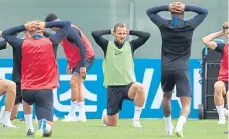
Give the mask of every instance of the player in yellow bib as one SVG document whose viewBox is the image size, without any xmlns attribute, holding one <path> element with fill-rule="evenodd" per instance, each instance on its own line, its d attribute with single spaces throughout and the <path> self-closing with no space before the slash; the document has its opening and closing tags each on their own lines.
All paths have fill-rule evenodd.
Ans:
<svg viewBox="0 0 229 139">
<path fill-rule="evenodd" d="M 150 33 L 146 32 L 132 30 L 128 31 L 126 25 L 121 23 L 117 23 L 112 30 L 104 30 L 92 31 L 92 35 L 97 44 L 101 47 L 104 52 L 105 57 L 103 63 L 104 82 L 104 86 L 107 87 L 107 108 L 103 112 L 102 120 L 104 125 L 111 126 L 117 126 L 119 112 L 122 108 L 123 99 L 134 101 L 135 105 L 135 111 L 132 126 L 135 127 L 142 127 L 139 119 L 145 100 L 145 93 L 143 85 L 137 82 L 135 78 L 134 67 L 133 55 L 135 50 L 144 44 L 150 37 Z M 115 37 L 115 41 L 109 41 L 103 38 L 102 35 L 106 35 L 111 33 Z M 127 35 L 134 35 L 138 37 L 138 38 L 131 41 L 126 41 Z"/>
</svg>

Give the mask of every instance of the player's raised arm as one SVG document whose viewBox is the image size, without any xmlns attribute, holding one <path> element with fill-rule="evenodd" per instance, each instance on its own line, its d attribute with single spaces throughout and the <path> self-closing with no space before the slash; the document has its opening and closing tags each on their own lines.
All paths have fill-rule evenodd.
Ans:
<svg viewBox="0 0 229 139">
<path fill-rule="evenodd" d="M 156 24 L 156 25 L 160 27 L 162 25 L 167 23 L 168 21 L 168 20 L 161 17 L 158 13 L 164 11 L 169 11 L 169 5 L 165 5 L 161 6 L 156 6 L 151 8 L 146 11 L 147 14 L 151 21 Z"/>
<path fill-rule="evenodd" d="M 14 27 L 7 29 L 2 32 L 2 36 L 11 46 L 20 47 L 22 46 L 23 40 L 24 39 L 21 39 L 14 35 L 16 34 L 26 30 L 26 26 L 27 28 L 29 24 L 24 24 L 26 25 L 22 25 Z"/>
<path fill-rule="evenodd" d="M 60 28 L 56 33 L 50 36 L 50 39 L 54 45 L 59 45 L 60 42 L 66 37 L 71 26 L 71 22 L 69 21 L 53 21 L 51 22 L 46 22 L 45 25 L 46 28 L 51 28 L 56 27 Z"/>
<path fill-rule="evenodd" d="M 109 41 L 103 37 L 102 36 L 111 34 L 112 32 L 112 30 L 111 29 L 108 29 L 104 30 L 100 30 L 92 31 L 92 34 L 91 32 L 93 39 L 94 37 L 95 42 L 100 46 L 104 53 L 105 55 L 106 53 L 106 52 Z"/>
<path fill-rule="evenodd" d="M 224 35 L 223 30 L 221 31 L 219 31 L 208 35 L 203 38 L 202 37 L 202 41 L 209 49 L 214 50 L 217 48 L 217 43 L 213 40 Z"/>
<path fill-rule="evenodd" d="M 201 24 L 207 16 L 208 14 L 208 10 L 197 6 L 185 5 L 185 11 L 189 12 L 188 11 L 197 13 L 197 15 L 193 18 L 189 20 L 187 20 L 188 23 L 194 28 L 195 28 Z"/>
<path fill-rule="evenodd" d="M 129 33 L 127 34 L 136 36 L 139 38 L 130 41 L 130 43 L 132 46 L 133 52 L 144 44 L 145 44 L 145 43 L 150 37 L 150 33 L 149 32 L 139 31 L 133 30 L 129 30 Z"/>
</svg>

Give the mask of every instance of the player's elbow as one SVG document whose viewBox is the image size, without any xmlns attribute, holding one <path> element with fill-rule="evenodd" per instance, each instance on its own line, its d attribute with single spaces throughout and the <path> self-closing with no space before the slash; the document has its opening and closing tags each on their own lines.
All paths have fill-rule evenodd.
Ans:
<svg viewBox="0 0 229 139">
<path fill-rule="evenodd" d="M 94 39 L 96 33 L 94 32 L 96 31 L 92 31 L 91 34 Z"/>
<path fill-rule="evenodd" d="M 146 12 L 147 15 L 150 16 L 150 9 L 147 9 Z"/>
<path fill-rule="evenodd" d="M 91 34 L 94 39 L 98 36 L 96 32 L 97 31 L 92 31 Z"/>
<path fill-rule="evenodd" d="M 144 32 L 144 37 L 143 38 L 144 42 L 148 41 L 148 40 L 150 37 L 150 33 L 148 32 Z"/>
<path fill-rule="evenodd" d="M 145 36 L 147 40 L 150 38 L 151 34 L 149 32 L 145 32 Z"/>
<path fill-rule="evenodd" d="M 2 36 L 5 40 L 6 35 L 7 35 L 5 31 L 2 32 Z"/>
<path fill-rule="evenodd" d="M 64 25 L 68 28 L 72 27 L 71 26 L 71 22 L 69 21 L 64 21 Z"/>
<path fill-rule="evenodd" d="M 203 38 L 202 39 L 202 43 L 209 48 L 209 49 L 214 50 L 214 49 L 211 44 L 211 40 L 210 42 L 209 39 L 205 37 Z"/>
<path fill-rule="evenodd" d="M 203 8 L 203 12 L 207 17 L 208 14 L 208 10 Z"/>
<path fill-rule="evenodd" d="M 202 43 L 206 45 L 210 42 L 208 40 L 205 36 L 203 39 L 202 37 Z"/>
</svg>

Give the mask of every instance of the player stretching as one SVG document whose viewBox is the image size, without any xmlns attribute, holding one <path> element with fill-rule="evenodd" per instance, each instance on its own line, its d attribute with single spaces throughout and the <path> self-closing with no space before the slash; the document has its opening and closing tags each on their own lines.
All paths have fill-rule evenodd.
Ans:
<svg viewBox="0 0 229 139">
<path fill-rule="evenodd" d="M 68 34 L 65 39 L 61 42 L 62 47 L 63 46 L 68 62 L 67 69 L 67 73 L 72 75 L 70 83 L 71 89 L 71 96 L 72 100 L 71 103 L 71 107 L 68 114 L 63 121 L 69 122 L 72 121 L 78 121 L 85 122 L 87 121 L 85 111 L 85 106 L 83 90 L 83 82 L 86 77 L 86 72 L 89 70 L 93 63 L 95 57 L 94 52 L 94 51 L 89 40 L 79 28 L 72 24 Z M 45 20 L 46 22 L 53 21 L 60 21 L 56 15 L 52 13 L 46 16 Z M 77 108 L 79 108 L 79 117 L 77 118 L 75 114 Z M 54 31 L 58 31 L 60 29 L 58 28 L 50 28 Z"/>
<path fill-rule="evenodd" d="M 22 52 L 21 73 L 22 78 L 21 81 L 22 96 L 23 100 L 23 105 L 31 105 L 35 102 L 35 109 L 37 117 L 39 121 L 39 126 L 35 136 L 41 137 L 42 136 L 51 136 L 52 132 L 53 122 L 53 89 L 58 88 L 58 68 L 54 51 L 55 46 L 59 45 L 59 44 L 66 36 L 70 27 L 70 22 L 66 21 L 59 21 L 46 23 L 38 21 L 34 21 L 28 23 L 24 25 L 18 26 L 5 30 L 2 34 L 4 39 L 9 43 L 14 46 L 21 47 Z M 24 110 L 25 117 L 28 117 L 28 120 L 24 121 L 26 122 L 27 135 L 33 135 L 34 130 L 32 122 L 32 113 L 31 109 L 24 109 L 27 107 L 23 106 Z M 43 37 L 44 27 L 57 27 L 61 28 L 56 34 L 52 35 L 48 38 Z M 13 35 L 19 32 L 25 31 L 25 30 L 30 32 L 32 39 L 20 39 Z"/>
<path fill-rule="evenodd" d="M 196 27 L 200 25 L 207 15 L 208 11 L 202 8 L 194 6 L 185 5 L 179 2 L 174 2 L 169 5 L 154 7 L 147 10 L 147 14 L 153 23 L 157 25 L 161 33 L 162 43 L 162 47 L 161 58 L 162 62 L 161 77 L 161 83 L 162 89 L 164 93 L 163 100 L 163 108 L 165 120 L 166 130 L 166 135 L 172 135 L 173 129 L 174 128 L 171 121 L 171 99 L 173 90 L 176 84 L 176 96 L 180 98 L 182 107 L 175 131 L 178 137 L 183 137 L 183 127 L 186 122 L 190 112 L 191 100 L 192 93 L 189 73 L 188 70 L 188 62 L 191 52 L 191 46 L 193 33 Z M 158 15 L 158 13 L 164 11 L 170 11 L 172 16 L 172 20 L 165 19 Z M 189 11 L 197 13 L 195 17 L 189 20 L 184 21 L 184 13 Z"/>
<path fill-rule="evenodd" d="M 145 99 L 145 94 L 143 85 L 137 82 L 136 82 L 134 70 L 134 64 L 133 57 L 135 50 L 141 46 L 149 39 L 150 35 L 148 32 L 136 31 L 132 30 L 128 31 L 126 25 L 122 23 L 117 23 L 112 30 L 104 30 L 92 31 L 92 35 L 95 41 L 102 49 L 104 53 L 105 57 L 103 62 L 104 82 L 105 87 L 107 87 L 107 110 L 104 109 L 102 119 L 103 123 L 108 126 L 116 126 L 118 121 L 119 111 L 122 110 L 122 104 L 124 99 L 134 101 L 135 105 L 135 111 L 132 126 L 135 127 L 142 127 L 139 120 L 142 109 Z M 115 37 L 115 41 L 108 41 L 101 36 L 111 34 Z M 126 41 L 127 35 L 134 35 L 140 37 L 131 41 Z"/>
<path fill-rule="evenodd" d="M 227 95 L 227 105 L 229 105 L 229 101 L 228 84 L 228 43 L 224 44 L 225 43 L 216 42 L 213 40 L 219 37 L 224 36 L 228 39 L 228 26 L 229 26 L 228 22 L 223 25 L 223 29 L 222 30 L 211 34 L 207 36 L 202 39 L 203 42 L 209 49 L 214 50 L 222 54 L 222 58 L 219 72 L 218 76 L 218 80 L 214 85 L 214 90 L 215 88 L 214 95 L 214 99 L 219 118 L 218 124 L 226 124 L 225 115 L 228 115 L 228 113 L 226 109 L 224 107 L 224 100 L 223 96 Z"/>
</svg>

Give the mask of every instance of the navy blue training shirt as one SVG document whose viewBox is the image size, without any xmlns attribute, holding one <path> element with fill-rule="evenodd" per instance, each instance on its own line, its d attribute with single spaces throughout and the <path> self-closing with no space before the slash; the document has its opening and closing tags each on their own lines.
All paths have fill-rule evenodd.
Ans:
<svg viewBox="0 0 229 139">
<path fill-rule="evenodd" d="M 191 48 L 193 33 L 196 27 L 201 24 L 201 23 L 206 17 L 208 13 L 209 12 L 205 9 L 199 7 L 186 5 L 185 7 L 185 11 L 189 11 L 197 13 L 197 14 L 194 18 L 187 20 L 180 19 L 180 18 L 176 16 L 172 20 L 168 20 L 161 17 L 158 13 L 164 11 L 169 11 L 168 6 L 167 4 L 166 6 L 162 6 L 156 7 L 151 8 L 146 11 L 147 14 L 153 23 L 155 23 L 158 27 L 161 33 L 162 43 L 161 54 L 162 66 L 162 70 L 187 70 L 188 68 L 188 61 L 190 57 L 191 52 Z"/>
</svg>

